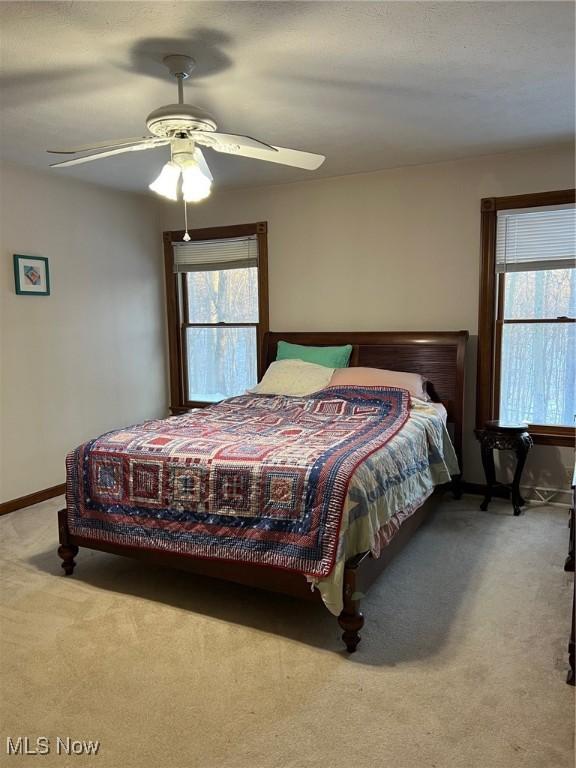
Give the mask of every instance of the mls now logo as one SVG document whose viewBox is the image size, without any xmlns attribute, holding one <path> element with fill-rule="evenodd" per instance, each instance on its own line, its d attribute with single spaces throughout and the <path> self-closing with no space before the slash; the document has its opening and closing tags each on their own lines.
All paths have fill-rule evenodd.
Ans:
<svg viewBox="0 0 576 768">
<path fill-rule="evenodd" d="M 45 755 L 50 753 L 50 740 L 46 737 L 37 737 L 34 741 L 27 737 L 18 737 L 15 741 L 9 736 L 6 741 L 6 751 L 7 755 Z"/>
<path fill-rule="evenodd" d="M 34 739 L 20 736 L 14 739 L 11 737 L 7 737 L 6 744 L 6 755 L 46 755 L 54 751 L 58 754 L 69 755 L 95 755 L 99 753 L 100 741 L 84 740 L 78 740 L 67 737 L 57 737 L 55 741 L 54 750 L 51 742 L 48 737 L 41 736 Z"/>
</svg>

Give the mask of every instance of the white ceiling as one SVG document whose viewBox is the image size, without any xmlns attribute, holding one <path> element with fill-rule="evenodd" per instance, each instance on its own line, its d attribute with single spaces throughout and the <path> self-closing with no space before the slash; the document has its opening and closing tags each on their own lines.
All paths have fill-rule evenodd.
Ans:
<svg viewBox="0 0 576 768">
<path fill-rule="evenodd" d="M 2 114 L 0 153 L 7 160 L 43 169 L 51 161 L 45 150 L 55 145 L 74 145 L 146 134 L 145 116 L 159 105 L 176 102 L 176 88 L 159 61 L 168 53 L 187 53 L 198 59 L 196 78 L 186 86 L 185 99 L 214 113 L 222 131 L 249 134 L 275 144 L 326 154 L 327 160 L 321 170 L 311 173 L 272 164 L 206 152 L 217 185 L 243 186 L 362 172 L 571 140 L 574 130 L 574 5 L 570 2 L 175 2 L 0 2 L 1 55 L 0 100 Z M 123 189 L 144 191 L 168 157 L 165 149 L 126 155 L 53 172 Z"/>
</svg>

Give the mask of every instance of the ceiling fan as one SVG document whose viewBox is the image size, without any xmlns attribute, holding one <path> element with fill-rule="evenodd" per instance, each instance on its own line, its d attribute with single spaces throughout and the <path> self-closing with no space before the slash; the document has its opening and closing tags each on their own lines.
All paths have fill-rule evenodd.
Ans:
<svg viewBox="0 0 576 768">
<path fill-rule="evenodd" d="M 213 116 L 201 108 L 184 103 L 183 84 L 190 76 L 195 66 L 194 58 L 183 55 L 168 55 L 162 60 L 170 72 L 178 81 L 178 103 L 160 107 L 148 115 L 146 124 L 151 136 L 103 142 L 89 146 L 82 146 L 64 150 L 47 150 L 51 153 L 79 156 L 54 163 L 50 167 L 63 168 L 129 152 L 156 149 L 170 144 L 171 160 L 166 163 L 157 179 L 148 186 L 151 190 L 169 199 L 178 200 L 178 183 L 182 177 L 182 195 L 185 202 L 197 202 L 204 199 L 210 194 L 213 178 L 200 147 L 224 153 L 315 171 L 326 159 L 322 155 L 275 146 L 248 136 L 217 132 L 217 125 Z"/>
</svg>

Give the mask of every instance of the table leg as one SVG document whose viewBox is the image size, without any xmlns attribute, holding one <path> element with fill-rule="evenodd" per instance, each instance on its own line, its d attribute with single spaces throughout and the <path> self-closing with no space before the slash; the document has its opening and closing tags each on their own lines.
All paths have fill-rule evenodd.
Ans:
<svg viewBox="0 0 576 768">
<path fill-rule="evenodd" d="M 576 584 L 573 588 L 572 622 L 571 629 L 571 633 L 568 647 L 569 665 L 569 669 L 567 677 L 567 683 L 574 686 L 576 681 L 575 666 L 576 666 L 575 655 L 576 646 L 575 641 L 575 616 L 576 594 Z"/>
<path fill-rule="evenodd" d="M 519 487 L 522 474 L 528 451 L 529 446 L 522 442 L 516 449 L 517 464 L 512 483 L 512 502 L 514 510 L 514 515 L 517 516 L 521 514 L 521 508 L 525 503 L 524 499 L 521 497 Z"/>
<path fill-rule="evenodd" d="M 569 546 L 568 555 L 565 561 L 564 570 L 568 572 L 575 572 L 575 550 L 576 538 L 575 515 L 575 508 L 570 508 L 569 525 Z"/>
<path fill-rule="evenodd" d="M 483 501 L 480 507 L 481 510 L 486 511 L 492 498 L 492 492 L 496 481 L 495 474 L 495 469 L 493 452 L 492 448 L 482 445 L 481 450 L 482 461 L 486 479 L 487 485 L 486 493 Z"/>
</svg>

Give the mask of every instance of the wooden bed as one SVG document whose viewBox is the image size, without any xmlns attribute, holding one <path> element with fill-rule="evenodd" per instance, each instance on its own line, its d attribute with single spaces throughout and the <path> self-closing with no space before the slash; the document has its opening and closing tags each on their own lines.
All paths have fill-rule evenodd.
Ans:
<svg viewBox="0 0 576 768">
<path fill-rule="evenodd" d="M 452 332 L 335 332 L 313 333 L 306 332 L 270 333 L 265 335 L 263 352 L 264 370 L 275 358 L 278 340 L 301 344 L 323 346 L 353 344 L 353 350 L 350 365 L 420 373 L 430 381 L 429 393 L 433 401 L 443 403 L 447 411 L 449 431 L 462 469 L 462 446 L 465 348 L 468 336 L 466 331 Z M 58 551 L 66 575 L 72 575 L 79 546 L 144 560 L 246 585 L 318 601 L 321 597 L 317 590 L 311 591 L 305 576 L 262 565 L 207 560 L 188 555 L 164 552 L 111 543 L 71 534 L 68 527 L 67 509 L 58 512 L 60 545 Z M 347 650 L 351 653 L 356 650 L 364 620 L 357 595 L 365 592 L 437 504 L 445 487 L 439 489 L 417 510 L 403 522 L 399 530 L 377 559 L 365 552 L 347 561 L 345 568 L 343 590 L 344 609 L 338 618 Z M 459 476 L 454 481 L 453 492 L 459 496 Z"/>
</svg>

